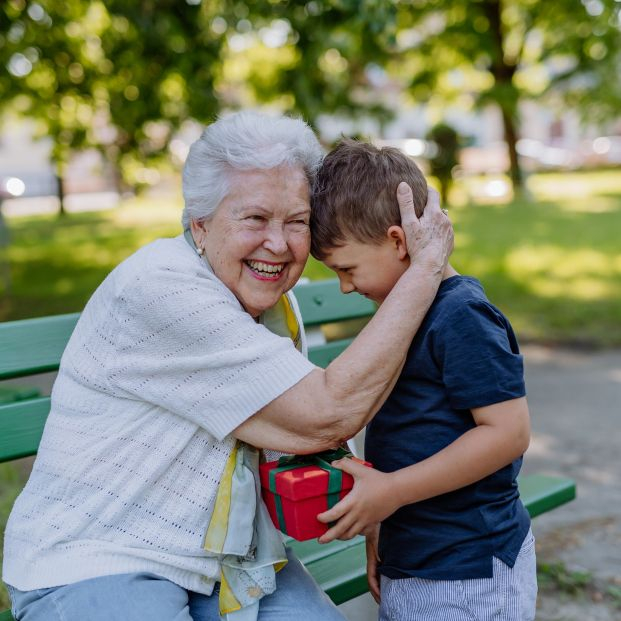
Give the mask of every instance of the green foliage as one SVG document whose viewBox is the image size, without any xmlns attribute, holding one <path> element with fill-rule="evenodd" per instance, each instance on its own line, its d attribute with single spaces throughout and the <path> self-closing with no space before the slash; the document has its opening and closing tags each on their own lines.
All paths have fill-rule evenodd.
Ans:
<svg viewBox="0 0 621 621">
<path fill-rule="evenodd" d="M 617 118 L 621 96 L 618 77 L 618 66 L 621 42 L 619 35 L 620 5 L 612 0 L 596 1 L 560 0 L 556 2 L 534 2 L 530 0 L 411 0 L 399 3 L 397 49 L 401 61 L 394 63 L 395 74 L 409 82 L 411 91 L 416 101 L 438 99 L 474 106 L 497 105 L 501 111 L 511 163 L 513 182 L 522 184 L 515 145 L 518 135 L 520 102 L 530 98 L 543 99 L 560 111 L 566 103 L 579 107 L 591 118 Z"/>
<path fill-rule="evenodd" d="M 105 3 L 79 0 L 8 0 L 0 5 L 0 106 L 9 106 L 38 121 L 41 134 L 51 136 L 54 142 L 53 156 L 60 170 L 73 150 L 91 146 L 99 148 L 111 164 L 123 164 L 121 171 L 132 170 L 128 163 L 168 157 L 165 150 L 175 130 L 187 119 L 194 118 L 204 122 L 211 120 L 219 107 L 213 90 L 214 68 L 219 57 L 222 38 L 209 28 L 211 14 L 208 8 L 174 0 L 154 2 L 147 0 L 111 0 Z"/>
<path fill-rule="evenodd" d="M 350 117 L 372 114 L 385 123 L 393 112 L 382 85 L 388 72 L 409 91 L 415 101 L 456 102 L 467 107 L 497 104 L 502 114 L 515 183 L 521 183 L 515 144 L 518 136 L 518 103 L 524 99 L 546 97 L 549 104 L 578 106 L 591 120 L 617 116 L 621 100 L 618 76 L 620 4 L 612 0 L 537 2 L 530 0 L 408 0 L 397 3 L 386 0 L 310 0 L 301 4 L 285 0 L 108 0 L 6 0 L 0 4 L 0 109 L 7 106 L 40 121 L 41 133 L 54 137 L 54 155 L 60 169 L 72 150 L 94 145 L 133 182 L 131 174 L 137 162 L 162 161 L 172 135 L 188 119 L 209 122 L 219 109 L 266 103 L 300 113 L 313 123 L 324 113 L 342 113 Z"/>
<path fill-rule="evenodd" d="M 543 588 L 548 588 L 552 587 L 556 589 L 574 596 L 584 594 L 593 581 L 593 577 L 590 572 L 582 571 L 571 571 L 562 563 L 558 562 L 556 563 L 543 563 L 539 564 L 537 573 L 539 585 Z"/>
</svg>

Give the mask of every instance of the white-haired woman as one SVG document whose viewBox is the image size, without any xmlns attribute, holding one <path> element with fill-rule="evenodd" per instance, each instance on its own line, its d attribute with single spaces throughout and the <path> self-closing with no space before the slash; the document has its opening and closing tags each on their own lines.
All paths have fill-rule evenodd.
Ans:
<svg viewBox="0 0 621 621">
<path fill-rule="evenodd" d="M 452 241 L 452 228 L 433 200 L 423 220 L 416 220 L 407 188 L 399 196 L 412 264 L 357 340 L 324 371 L 304 357 L 304 335 L 291 289 L 301 274 L 309 252 L 309 191 L 323 154 L 313 132 L 300 120 L 243 112 L 215 121 L 191 148 L 184 170 L 184 235 L 158 240 L 139 250 L 112 271 L 88 302 L 66 349 L 52 395 L 52 406 L 32 475 L 14 507 L 6 530 L 3 578 L 10 590 L 15 618 L 33 621 L 186 621 L 267 619 L 334 620 L 343 618 L 282 543 L 256 496 L 257 447 L 292 453 L 320 452 L 353 435 L 371 419 L 394 381 L 411 340 L 435 294 Z M 228 494 L 229 513 L 216 500 Z"/>
</svg>

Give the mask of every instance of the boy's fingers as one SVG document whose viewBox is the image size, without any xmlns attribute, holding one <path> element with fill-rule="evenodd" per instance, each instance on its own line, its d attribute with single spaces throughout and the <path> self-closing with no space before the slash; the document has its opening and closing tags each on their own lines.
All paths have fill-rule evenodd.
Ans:
<svg viewBox="0 0 621 621">
<path fill-rule="evenodd" d="M 367 563 L 367 579 L 370 592 L 376 603 L 380 604 L 380 591 L 379 582 L 377 576 L 377 567 L 375 563 Z"/>
<path fill-rule="evenodd" d="M 338 520 L 347 512 L 350 507 L 351 502 L 348 495 L 343 499 L 338 502 L 338 503 L 328 510 L 317 515 L 317 518 L 320 522 L 327 523 Z"/>
<path fill-rule="evenodd" d="M 344 537 L 351 525 L 351 519 L 348 519 L 348 516 L 346 516 L 339 521 L 331 528 L 318 539 L 319 543 L 328 543 L 336 539 L 348 539 L 352 537 Z"/>
<path fill-rule="evenodd" d="M 368 471 L 367 467 L 348 458 L 343 458 L 339 460 L 331 463 L 331 465 L 336 467 L 344 472 L 345 472 L 354 476 Z"/>
</svg>

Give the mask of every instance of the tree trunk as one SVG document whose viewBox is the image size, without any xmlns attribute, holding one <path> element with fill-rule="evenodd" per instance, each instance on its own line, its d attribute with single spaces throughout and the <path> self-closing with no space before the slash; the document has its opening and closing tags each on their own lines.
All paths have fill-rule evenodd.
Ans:
<svg viewBox="0 0 621 621">
<path fill-rule="evenodd" d="M 504 109 L 501 109 L 504 129 L 504 136 L 508 151 L 510 166 L 510 175 L 514 189 L 514 193 L 519 194 L 523 189 L 524 181 L 521 169 L 519 163 L 516 145 L 517 141 L 516 120 L 514 114 Z"/>
<path fill-rule="evenodd" d="M 59 200 L 59 217 L 63 217 L 67 214 L 65 207 L 64 201 L 65 197 L 64 184 L 63 171 L 63 167 L 61 163 L 57 161 L 56 168 L 56 174 L 55 174 L 57 185 L 57 196 Z"/>
<path fill-rule="evenodd" d="M 502 19 L 502 0 L 484 0 L 481 6 L 490 24 L 493 46 L 492 60 L 490 70 L 495 79 L 496 102 L 500 107 L 503 121 L 504 137 L 508 149 L 510 166 L 510 175 L 515 193 L 521 193 L 523 189 L 523 176 L 520 168 L 516 146 L 518 138 L 517 132 L 519 93 L 513 82 L 513 78 L 517 68 L 517 59 L 508 59 L 505 53 L 505 36 Z"/>
</svg>

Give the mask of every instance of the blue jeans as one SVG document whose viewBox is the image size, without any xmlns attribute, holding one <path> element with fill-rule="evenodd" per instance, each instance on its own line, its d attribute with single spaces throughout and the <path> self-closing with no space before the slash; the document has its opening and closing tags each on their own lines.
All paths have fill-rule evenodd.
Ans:
<svg viewBox="0 0 621 621">
<path fill-rule="evenodd" d="M 141 573 L 106 576 L 57 587 L 23 592 L 7 585 L 13 604 L 13 614 L 17 621 L 218 621 L 218 590 L 209 596 L 189 591 L 157 575 Z M 297 558 L 288 550 L 289 563 L 277 575 L 277 591 L 261 600 L 258 621 L 345 621 L 344 617 L 315 582 Z"/>
</svg>

